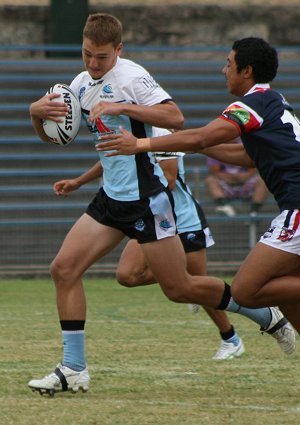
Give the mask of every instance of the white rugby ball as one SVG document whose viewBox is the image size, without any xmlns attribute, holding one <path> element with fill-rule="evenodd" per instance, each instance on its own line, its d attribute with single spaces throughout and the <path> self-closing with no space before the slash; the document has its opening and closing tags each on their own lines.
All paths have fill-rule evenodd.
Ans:
<svg viewBox="0 0 300 425">
<path fill-rule="evenodd" d="M 62 121 L 60 122 L 56 122 L 52 120 L 47 119 L 43 121 L 43 128 L 46 134 L 52 143 L 57 144 L 63 146 L 70 144 L 74 140 L 78 133 L 80 127 L 81 121 L 81 108 L 80 103 L 78 98 L 68 85 L 62 84 L 56 84 L 50 88 L 47 94 L 52 93 L 56 93 L 61 95 L 52 100 L 59 102 L 63 102 L 67 104 L 69 109 L 68 115 L 61 117 Z"/>
</svg>

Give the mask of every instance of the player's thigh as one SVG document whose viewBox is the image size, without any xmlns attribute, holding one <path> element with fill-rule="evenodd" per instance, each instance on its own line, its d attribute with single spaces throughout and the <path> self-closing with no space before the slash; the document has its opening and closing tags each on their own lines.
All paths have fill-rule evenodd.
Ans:
<svg viewBox="0 0 300 425">
<path fill-rule="evenodd" d="M 143 251 L 140 244 L 134 239 L 130 239 L 126 245 L 120 257 L 120 258 L 117 270 L 117 278 L 123 280 L 125 277 L 129 277 L 135 275 L 141 275 L 145 270 L 148 267 L 146 261 Z"/>
<path fill-rule="evenodd" d="M 187 266 L 187 270 L 189 274 L 194 275 L 203 276 L 207 274 L 207 260 L 206 249 L 204 248 L 197 251 L 191 252 L 186 253 Z"/>
<path fill-rule="evenodd" d="M 164 287 L 173 287 L 179 284 L 184 285 L 187 281 L 186 259 L 183 247 L 178 235 L 165 238 L 149 243 L 141 244 L 147 262 L 158 282 Z"/>
<path fill-rule="evenodd" d="M 232 283 L 232 293 L 237 292 L 246 296 L 251 296 L 261 289 L 267 282 L 274 278 L 286 275 L 291 275 L 299 270 L 300 262 L 300 257 L 296 255 L 270 246 L 259 242 L 251 251 L 240 267 Z"/>
<path fill-rule="evenodd" d="M 67 235 L 56 257 L 55 261 L 68 264 L 68 265 L 77 269 L 82 269 L 84 270 L 98 259 L 110 252 L 113 248 L 119 244 L 124 237 L 124 234 L 120 231 L 111 227 L 103 225 L 95 220 L 87 214 L 83 214 L 73 226 Z"/>
</svg>

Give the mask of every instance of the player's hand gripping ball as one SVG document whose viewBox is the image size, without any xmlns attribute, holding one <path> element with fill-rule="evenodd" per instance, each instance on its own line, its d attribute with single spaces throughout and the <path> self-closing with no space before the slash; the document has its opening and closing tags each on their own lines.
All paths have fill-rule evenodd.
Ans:
<svg viewBox="0 0 300 425">
<path fill-rule="evenodd" d="M 48 93 L 57 93 L 61 95 L 54 100 L 58 102 L 63 102 L 67 104 L 69 110 L 67 115 L 62 118 L 62 122 L 57 122 L 50 120 L 43 120 L 43 127 L 46 134 L 48 136 L 52 143 L 57 144 L 63 146 L 70 144 L 74 140 L 78 133 L 80 127 L 81 121 L 81 108 L 79 100 L 70 87 L 64 84 L 56 84 L 49 89 Z"/>
</svg>

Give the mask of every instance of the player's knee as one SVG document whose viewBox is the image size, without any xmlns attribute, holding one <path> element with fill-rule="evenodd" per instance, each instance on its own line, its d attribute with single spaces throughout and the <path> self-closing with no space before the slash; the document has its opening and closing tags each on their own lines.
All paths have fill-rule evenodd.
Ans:
<svg viewBox="0 0 300 425">
<path fill-rule="evenodd" d="M 181 303 L 186 302 L 187 299 L 185 291 L 182 290 L 182 288 L 174 287 L 170 287 L 172 288 L 163 289 L 164 292 L 167 298 L 171 301 L 177 303 Z"/>
<path fill-rule="evenodd" d="M 255 307 L 255 298 L 253 297 L 248 293 L 247 293 L 242 289 L 237 286 L 233 285 L 232 284 L 231 291 L 231 295 L 235 302 L 240 305 L 244 307 L 253 308 Z"/>
<path fill-rule="evenodd" d="M 58 284 L 62 282 L 75 282 L 78 277 L 76 274 L 76 269 L 70 265 L 66 262 L 62 261 L 58 258 L 55 258 L 52 262 L 50 266 L 50 272 L 52 277 L 56 284 Z"/>
<path fill-rule="evenodd" d="M 128 274 L 122 270 L 117 270 L 116 274 L 116 278 L 119 284 L 126 287 L 131 288 L 137 286 L 137 282 L 134 275 L 130 274 Z"/>
</svg>

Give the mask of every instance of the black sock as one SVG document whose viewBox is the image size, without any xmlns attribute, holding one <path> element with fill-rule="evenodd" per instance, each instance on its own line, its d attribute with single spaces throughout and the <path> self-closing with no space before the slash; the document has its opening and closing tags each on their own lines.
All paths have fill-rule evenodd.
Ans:
<svg viewBox="0 0 300 425">
<path fill-rule="evenodd" d="M 61 329 L 64 331 L 69 331 L 84 330 L 85 322 L 85 320 L 62 320 L 60 321 Z"/>
<path fill-rule="evenodd" d="M 224 283 L 224 292 L 222 296 L 221 302 L 220 303 L 217 307 L 216 309 L 219 310 L 225 310 L 227 307 L 230 301 L 231 297 L 231 289 L 230 285 L 228 285 L 225 281 Z"/>
<path fill-rule="evenodd" d="M 225 341 L 231 338 L 235 335 L 235 330 L 233 326 L 231 324 L 231 327 L 229 331 L 225 332 L 220 332 L 220 335 L 223 341 L 224 339 Z"/>
</svg>

